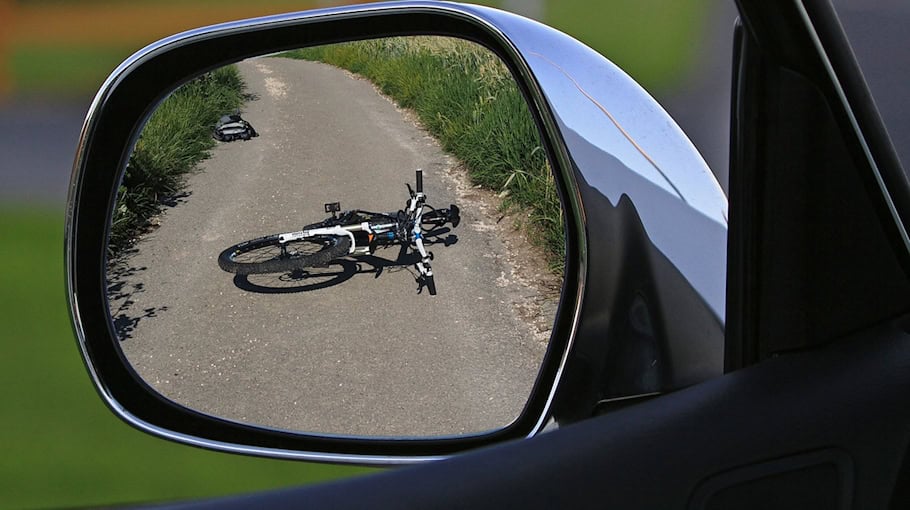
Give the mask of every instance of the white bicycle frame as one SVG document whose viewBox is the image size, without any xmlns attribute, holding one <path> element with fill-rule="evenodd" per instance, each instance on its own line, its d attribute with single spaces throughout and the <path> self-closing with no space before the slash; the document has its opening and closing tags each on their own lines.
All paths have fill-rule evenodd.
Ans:
<svg viewBox="0 0 910 510">
<path fill-rule="evenodd" d="M 422 219 L 425 196 L 423 192 L 417 192 L 413 198 L 409 199 L 409 214 L 416 211 L 414 225 L 412 229 L 412 241 L 416 246 L 421 256 L 421 261 L 416 264 L 417 267 L 422 276 L 429 277 L 433 276 L 432 270 L 430 264 L 430 257 L 424 246 L 422 230 Z"/>
<path fill-rule="evenodd" d="M 311 229 L 306 229 L 294 232 L 279 234 L 278 239 L 281 245 L 294 241 L 319 236 L 349 236 L 351 243 L 348 254 L 352 254 L 356 252 L 369 253 L 369 246 L 357 246 L 354 232 L 363 231 L 374 235 L 383 234 L 393 230 L 398 224 L 391 223 L 372 225 L 368 222 L 362 222 L 358 224 L 341 225 Z M 407 208 L 408 216 L 414 218 L 410 241 L 416 246 L 422 260 L 415 265 L 422 276 L 429 277 L 433 276 L 430 262 L 431 258 L 423 243 L 422 219 L 425 197 L 424 192 L 416 192 L 408 199 Z"/>
</svg>

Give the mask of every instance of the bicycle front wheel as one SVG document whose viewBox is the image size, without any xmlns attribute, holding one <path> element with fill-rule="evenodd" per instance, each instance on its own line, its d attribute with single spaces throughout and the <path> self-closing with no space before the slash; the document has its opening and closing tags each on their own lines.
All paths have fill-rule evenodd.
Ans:
<svg viewBox="0 0 910 510">
<path fill-rule="evenodd" d="M 240 275 L 246 275 L 289 272 L 307 267 L 322 266 L 339 257 L 346 255 L 350 248 L 351 242 L 349 236 L 321 236 L 297 240 L 281 244 L 278 233 L 240 243 L 226 249 L 219 255 L 218 264 L 225 271 Z"/>
</svg>

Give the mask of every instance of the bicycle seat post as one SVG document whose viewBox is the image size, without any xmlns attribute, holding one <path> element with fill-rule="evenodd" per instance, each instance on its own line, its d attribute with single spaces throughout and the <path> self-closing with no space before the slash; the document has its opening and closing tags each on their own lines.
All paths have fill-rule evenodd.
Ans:
<svg viewBox="0 0 910 510">
<path fill-rule="evenodd" d="M 324 208 L 326 213 L 331 213 L 333 219 L 337 219 L 336 213 L 341 210 L 340 202 L 334 202 L 330 203 L 325 203 Z"/>
</svg>

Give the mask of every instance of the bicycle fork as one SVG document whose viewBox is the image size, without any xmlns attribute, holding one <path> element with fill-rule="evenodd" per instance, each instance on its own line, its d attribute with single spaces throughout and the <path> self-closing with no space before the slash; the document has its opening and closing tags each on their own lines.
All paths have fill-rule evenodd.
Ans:
<svg viewBox="0 0 910 510">
<path fill-rule="evenodd" d="M 417 191 L 413 193 L 408 186 L 411 197 L 408 205 L 409 213 L 414 213 L 414 223 L 412 229 L 412 241 L 416 247 L 422 259 L 416 265 L 424 284 L 428 287 L 429 292 L 432 296 L 436 294 L 435 284 L 433 280 L 433 274 L 431 266 L 432 254 L 426 250 L 423 240 L 422 225 L 423 207 L 425 199 L 422 188 L 422 173 L 419 169 L 417 172 Z"/>
<path fill-rule="evenodd" d="M 421 232 L 414 232 L 414 242 L 421 256 L 421 260 L 416 265 L 421 275 L 425 277 L 432 277 L 433 275 L 430 263 L 432 259 L 432 255 L 425 249 Z"/>
</svg>

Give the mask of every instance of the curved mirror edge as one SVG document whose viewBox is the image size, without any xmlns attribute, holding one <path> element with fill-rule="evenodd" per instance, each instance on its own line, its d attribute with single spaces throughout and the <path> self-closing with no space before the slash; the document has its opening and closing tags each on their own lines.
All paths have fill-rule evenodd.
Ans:
<svg viewBox="0 0 910 510">
<path fill-rule="evenodd" d="M 539 139 L 520 153 L 531 157 L 502 165 L 513 170 L 508 175 L 471 177 L 459 156 L 445 153 L 416 113 L 401 108 L 401 100 L 380 93 L 381 85 L 327 62 L 355 46 L 375 61 L 376 50 L 396 53 L 428 49 L 437 56 L 470 47 L 476 55 L 455 57 L 469 77 L 486 73 L 485 98 L 498 86 L 511 116 L 524 107 L 523 119 L 508 122 L 537 137 L 537 130 L 511 77 L 495 56 L 470 42 L 434 37 L 352 42 L 250 59 L 206 74 L 184 85 L 160 104 L 144 127 L 124 176 L 113 213 L 107 298 L 122 353 L 143 380 L 170 401 L 213 416 L 273 429 L 355 438 L 429 438 L 480 435 L 509 426 L 521 414 L 544 355 L 559 297 L 565 234 L 558 230 L 535 236 L 535 225 L 565 221 Z M 137 176 L 171 154 L 181 103 L 215 95 L 205 87 L 234 88 L 240 91 L 233 104 L 198 108 L 223 112 L 204 136 L 216 140 L 208 153 L 178 175 L 172 191 L 143 219 L 128 225 L 144 198 L 132 191 L 146 185 Z M 313 227 L 327 229 L 370 223 L 374 232 L 324 232 L 312 242 L 270 243 L 249 251 L 237 247 L 271 233 L 294 235 L 351 210 L 372 212 Z M 429 261 L 413 243 L 404 254 L 396 236 L 408 226 L 398 213 L 408 211 L 419 181 L 423 186 L 423 242 Z M 249 270 L 249 264 L 280 263 L 283 256 L 297 261 L 277 272 Z M 432 267 L 433 297 L 419 263 Z M 328 254 L 335 258 L 315 264 L 298 261 Z M 383 411 L 396 408 L 401 419 L 397 424 Z M 334 253 L 347 241 L 356 251 Z M 529 203 L 544 204 L 542 211 L 529 211 Z M 543 181 L 541 192 L 524 181 Z M 305 297 L 307 304 L 278 304 Z M 389 243 L 361 238 L 388 236 Z"/>
</svg>

